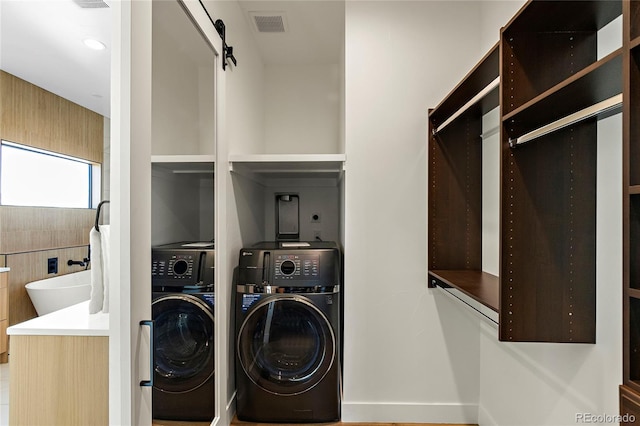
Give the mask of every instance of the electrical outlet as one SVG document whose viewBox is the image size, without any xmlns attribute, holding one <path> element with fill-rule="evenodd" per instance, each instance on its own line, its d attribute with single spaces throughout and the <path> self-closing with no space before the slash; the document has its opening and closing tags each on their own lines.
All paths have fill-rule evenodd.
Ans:
<svg viewBox="0 0 640 426">
<path fill-rule="evenodd" d="M 54 258 L 48 258 L 48 267 L 47 265 L 48 274 L 57 274 L 58 272 L 58 258 L 56 257 Z"/>
<path fill-rule="evenodd" d="M 312 213 L 310 216 L 310 222 L 313 223 L 321 223 L 321 217 L 320 213 Z"/>
</svg>

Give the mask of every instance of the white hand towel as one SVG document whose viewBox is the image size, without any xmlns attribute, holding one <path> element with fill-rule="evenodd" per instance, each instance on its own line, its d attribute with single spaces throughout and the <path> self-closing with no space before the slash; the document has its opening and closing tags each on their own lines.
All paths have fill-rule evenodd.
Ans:
<svg viewBox="0 0 640 426">
<path fill-rule="evenodd" d="M 99 226 L 101 237 L 101 253 L 103 285 L 104 291 L 102 311 L 105 313 L 109 313 L 109 293 L 110 271 L 110 225 L 101 225 Z"/>
<path fill-rule="evenodd" d="M 101 235 L 93 226 L 90 232 L 90 236 L 91 270 L 90 268 L 91 287 L 89 309 L 89 314 L 94 314 L 99 312 L 103 309 L 104 297 L 103 275 L 102 260 L 102 241 Z"/>
</svg>

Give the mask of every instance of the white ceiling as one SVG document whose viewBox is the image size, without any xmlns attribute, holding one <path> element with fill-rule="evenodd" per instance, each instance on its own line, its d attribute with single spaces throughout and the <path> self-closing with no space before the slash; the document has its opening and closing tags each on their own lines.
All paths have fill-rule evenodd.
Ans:
<svg viewBox="0 0 640 426">
<path fill-rule="evenodd" d="M 111 39 L 110 34 L 110 8 L 86 9 L 80 7 L 70 0 L 0 0 L 0 69 L 10 73 L 103 115 L 109 116 L 110 68 Z M 89 37 L 98 39 L 108 47 L 102 51 L 91 50 L 83 44 L 83 39 Z"/>
<path fill-rule="evenodd" d="M 111 8 L 81 8 L 71 0 L 0 0 L 0 69 L 10 73 L 105 116 L 110 116 L 110 96 Z M 344 36 L 344 0 L 292 0 L 284 1 L 240 0 L 239 4 L 252 30 L 264 63 L 285 65 L 298 64 L 319 64 L 338 63 Z M 267 12 L 284 12 L 288 28 L 287 32 L 274 34 L 260 33 L 253 29 L 253 24 L 249 15 L 250 11 Z M 83 44 L 83 39 L 88 37 L 95 38 L 107 45 L 107 50 L 95 51 L 88 48 Z M 233 45 L 233 29 L 227 28 L 228 44 Z M 242 51 L 236 50 L 235 55 L 242 67 Z"/>
</svg>

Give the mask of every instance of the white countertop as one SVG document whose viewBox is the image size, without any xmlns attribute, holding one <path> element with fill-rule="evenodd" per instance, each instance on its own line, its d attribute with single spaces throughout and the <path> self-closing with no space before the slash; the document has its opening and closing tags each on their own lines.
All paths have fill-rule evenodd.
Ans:
<svg viewBox="0 0 640 426">
<path fill-rule="evenodd" d="M 60 336 L 109 336 L 109 314 L 101 313 L 93 314 L 89 314 L 89 301 L 87 300 L 78 304 L 12 326 L 7 329 L 7 334 L 12 335 L 37 335 Z"/>
<path fill-rule="evenodd" d="M 10 268 L 8 267 L 0 267 L 0 273 L 7 272 L 11 271 L 10 270 Z"/>
</svg>

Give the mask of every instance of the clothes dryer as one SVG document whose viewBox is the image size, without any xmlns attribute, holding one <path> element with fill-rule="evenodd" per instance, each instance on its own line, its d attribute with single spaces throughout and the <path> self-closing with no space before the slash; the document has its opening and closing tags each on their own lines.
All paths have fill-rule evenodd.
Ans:
<svg viewBox="0 0 640 426">
<path fill-rule="evenodd" d="M 236 289 L 236 361 L 237 415 L 240 420 L 259 422 L 321 422 L 334 421 L 340 419 L 341 383 L 341 335 L 340 252 L 334 243 L 262 243 L 256 247 L 240 250 L 239 282 Z"/>
<path fill-rule="evenodd" d="M 154 365 L 152 399 L 152 416 L 157 419 L 189 421 L 211 421 L 214 417 L 214 320 L 215 316 L 214 269 L 214 254 L 213 243 L 185 242 L 152 248 L 152 304 Z"/>
<path fill-rule="evenodd" d="M 153 293 L 152 311 L 154 322 L 154 372 L 152 398 L 152 414 L 154 418 L 185 421 L 200 420 L 208 421 L 214 419 L 214 303 L 215 295 L 211 293 Z"/>
</svg>

